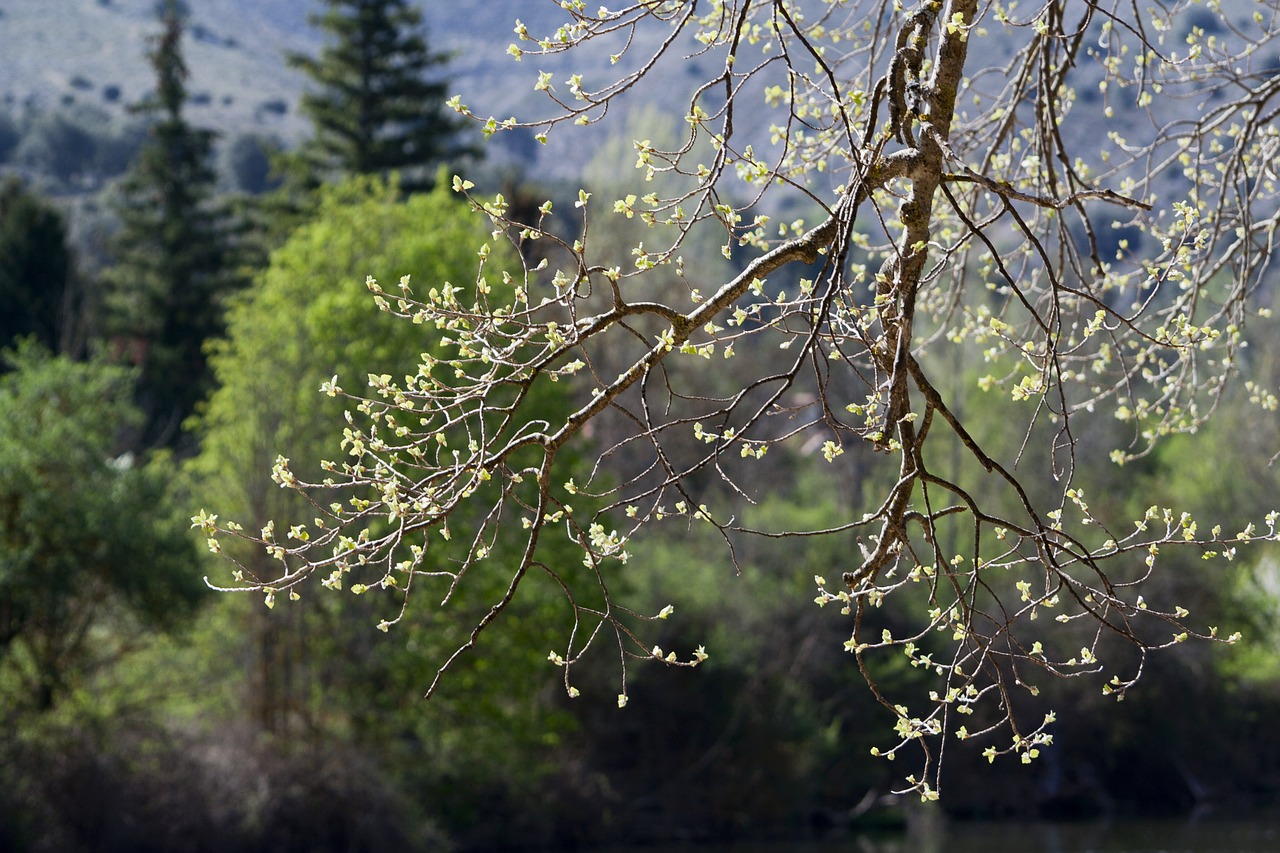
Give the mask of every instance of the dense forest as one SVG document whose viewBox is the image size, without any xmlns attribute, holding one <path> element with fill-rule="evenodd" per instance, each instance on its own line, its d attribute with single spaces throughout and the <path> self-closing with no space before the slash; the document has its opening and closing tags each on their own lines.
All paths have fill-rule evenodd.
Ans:
<svg viewBox="0 0 1280 853">
<path fill-rule="evenodd" d="M 502 849 L 710 840 L 844 838 L 941 814 L 957 819 L 1172 815 L 1273 805 L 1280 791 L 1278 573 L 1280 339 L 1273 320 L 1280 13 L 1173 3 L 1126 30 L 1119 12 L 1064 23 L 1062 6 L 982 12 L 993 48 L 967 66 L 955 54 L 979 34 L 972 3 L 877 4 L 862 30 L 829 2 L 642 3 L 614 13 L 557 2 L 493 32 L 440 33 L 409 0 L 327 0 L 313 4 L 314 51 L 282 50 L 279 60 L 308 81 L 293 103 L 274 97 L 258 114 L 297 116 L 302 136 L 207 126 L 194 119 L 210 86 L 187 67 L 190 46 L 237 36 L 196 24 L 188 3 L 162 0 L 135 50 L 149 69 L 146 93 L 0 106 L 0 851 Z M 472 39 L 506 46 L 528 96 L 450 98 L 476 58 L 446 49 Z M 951 205 L 918 231 L 919 194 Z M 938 710 L 907 713 L 897 696 L 930 697 Z M 1207 63 L 1174 78 L 1187 46 Z M 653 74 L 669 40 L 684 59 Z M 533 119 L 488 118 L 526 104 Z"/>
</svg>

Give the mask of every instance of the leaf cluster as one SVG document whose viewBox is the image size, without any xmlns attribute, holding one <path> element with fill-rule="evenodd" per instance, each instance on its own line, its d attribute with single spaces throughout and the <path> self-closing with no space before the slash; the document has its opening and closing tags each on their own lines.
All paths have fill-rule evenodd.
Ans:
<svg viewBox="0 0 1280 853">
<path fill-rule="evenodd" d="M 92 631 L 109 621 L 126 637 L 130 623 L 161 628 L 177 623 L 193 609 L 204 591 L 189 569 L 196 552 L 170 502 L 171 467 L 161 459 L 144 463 L 130 454 L 118 455 L 118 435 L 139 419 L 131 401 L 131 375 L 123 369 L 54 357 L 28 341 L 6 355 L 9 371 L 0 377 L 0 594 L 0 665 L 12 667 L 27 685 L 36 707 L 48 708 L 86 669 L 112 658 L 112 645 L 101 646 Z"/>
</svg>

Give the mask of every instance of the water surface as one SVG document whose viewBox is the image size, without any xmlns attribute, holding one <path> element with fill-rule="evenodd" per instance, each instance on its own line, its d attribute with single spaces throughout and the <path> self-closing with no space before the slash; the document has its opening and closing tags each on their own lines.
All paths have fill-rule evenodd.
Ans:
<svg viewBox="0 0 1280 853">
<path fill-rule="evenodd" d="M 1280 853 L 1280 812 L 1233 819 L 1116 820 L 1064 823 L 982 823 L 952 822 L 934 832 L 906 833 L 866 833 L 837 841 L 785 843 L 739 843 L 720 845 L 664 845 L 649 847 L 613 847 L 598 853 Z"/>
</svg>

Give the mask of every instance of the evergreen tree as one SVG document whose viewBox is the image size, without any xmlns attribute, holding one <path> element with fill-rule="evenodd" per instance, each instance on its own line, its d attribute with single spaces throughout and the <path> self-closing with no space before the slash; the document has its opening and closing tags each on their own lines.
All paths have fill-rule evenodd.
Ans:
<svg viewBox="0 0 1280 853">
<path fill-rule="evenodd" d="M 290 55 L 289 63 L 308 74 L 316 88 L 302 97 L 301 108 L 314 124 L 315 136 L 302 150 L 300 160 L 309 180 L 318 181 L 349 174 L 386 174 L 393 170 L 401 171 L 401 185 L 409 191 L 430 185 L 434 163 L 471 151 L 456 140 L 462 124 L 445 110 L 446 84 L 426 78 L 429 70 L 444 63 L 446 56 L 429 50 L 423 30 L 421 11 L 404 0 L 324 0 L 328 10 L 309 19 L 331 39 L 318 58 L 297 54 Z"/>
<path fill-rule="evenodd" d="M 122 227 L 113 244 L 116 266 L 109 274 L 108 328 L 115 353 L 141 365 L 140 401 L 147 417 L 141 440 L 148 445 L 176 443 L 182 423 L 211 387 L 203 352 L 204 341 L 222 332 L 222 297 L 236 286 L 229 215 L 213 201 L 216 177 L 211 158 L 214 132 L 193 127 L 183 118 L 187 71 L 181 49 L 183 17 L 176 0 L 168 0 L 159 8 L 163 31 L 154 38 L 149 58 L 158 78 L 156 91 L 133 109 L 151 119 L 150 137 L 132 171 L 122 182 L 117 208 Z"/>
<path fill-rule="evenodd" d="M 71 350 L 76 346 L 74 267 L 72 254 L 67 245 L 65 221 L 58 210 L 27 190 L 20 181 L 11 178 L 0 184 L 0 347 L 9 346 L 17 337 L 32 336 L 50 350 Z"/>
</svg>

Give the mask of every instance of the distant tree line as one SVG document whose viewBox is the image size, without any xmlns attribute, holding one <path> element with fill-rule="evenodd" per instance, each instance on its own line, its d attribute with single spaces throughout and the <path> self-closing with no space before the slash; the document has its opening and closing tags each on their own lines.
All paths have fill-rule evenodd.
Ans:
<svg viewBox="0 0 1280 853">
<path fill-rule="evenodd" d="M 105 721 L 81 698 L 113 683 L 118 697 L 139 649 L 162 642 L 163 632 L 187 627 L 197 606 L 209 606 L 190 531 L 187 490 L 196 479 L 210 489 L 236 476 L 236 459 L 199 456 L 203 439 L 228 448 L 223 431 L 243 428 L 239 412 L 222 424 L 202 414 L 219 381 L 266 366 L 265 361 L 215 372 L 208 353 L 226 348 L 228 310 L 265 311 L 273 286 L 266 258 L 298 233 L 304 247 L 310 218 L 334 216 L 328 188 L 366 174 L 381 187 L 345 190 L 336 197 L 375 220 L 392 215 L 416 217 L 400 233 L 415 234 L 420 215 L 451 222 L 454 200 L 438 198 L 401 209 L 404 194 L 431 186 L 436 162 L 471 151 L 457 140 L 459 124 L 442 113 L 441 83 L 424 79 L 443 59 L 427 48 L 417 10 L 402 2 L 332 2 L 317 23 L 333 39 L 318 61 L 292 57 L 316 81 L 305 102 L 317 135 L 292 154 L 267 137 L 241 136 L 218 147 L 217 133 L 191 123 L 185 109 L 192 101 L 183 46 L 189 23 L 184 3 L 166 0 L 157 6 L 158 32 L 147 42 L 155 89 L 131 107 L 125 123 L 80 103 L 0 116 L 0 382 L 0 721 L 0 782 L 0 847 L 7 849 L 139 849 L 136 843 L 83 836 L 79 817 L 57 811 L 74 782 L 54 774 L 32 777 L 26 769 L 57 759 L 77 764 L 83 776 L 151 786 L 158 776 L 99 765 L 124 743 L 127 724 L 94 729 Z M 276 663 L 295 659 L 325 682 L 337 671 L 335 649 L 278 648 L 282 631 L 256 614 L 250 621 L 235 615 L 238 647 L 261 662 L 258 679 L 236 671 L 263 722 L 282 714 L 282 736 L 295 732 L 294 681 Z M 444 226 L 419 249 L 388 248 L 387 276 L 405 264 L 425 265 L 449 232 Z M 346 275 L 325 280 L 334 289 L 363 284 L 358 272 L 378 251 L 371 245 L 350 255 Z M 324 289 L 305 292 L 323 328 L 337 307 Z M 359 100 L 360 138 L 341 142 L 349 96 Z M 296 307 L 269 315 L 295 334 Z M 351 57 L 377 54 L 377 65 L 352 67 Z M 155 735 L 133 743 L 147 749 L 163 748 Z M 341 355 L 348 346 L 333 340 L 327 352 Z M 334 616 L 315 613 L 317 632 Z M 340 691 L 354 698 L 361 689 L 345 683 Z M 286 435 L 299 422 L 286 410 Z"/>
</svg>

